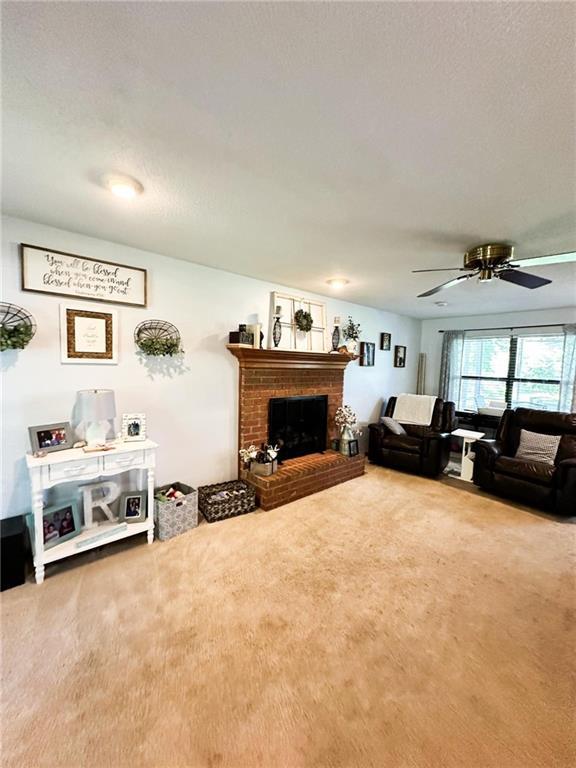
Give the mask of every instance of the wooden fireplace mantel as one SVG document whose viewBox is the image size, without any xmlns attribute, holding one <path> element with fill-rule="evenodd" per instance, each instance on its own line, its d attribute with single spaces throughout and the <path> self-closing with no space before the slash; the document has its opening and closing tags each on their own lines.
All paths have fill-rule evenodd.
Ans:
<svg viewBox="0 0 576 768">
<path fill-rule="evenodd" d="M 347 365 L 355 357 L 345 353 L 335 353 L 303 352 L 290 350 L 266 349 L 260 349 L 231 345 L 227 345 L 228 350 L 239 360 L 240 368 L 261 369 L 321 369 L 344 370 Z"/>
</svg>

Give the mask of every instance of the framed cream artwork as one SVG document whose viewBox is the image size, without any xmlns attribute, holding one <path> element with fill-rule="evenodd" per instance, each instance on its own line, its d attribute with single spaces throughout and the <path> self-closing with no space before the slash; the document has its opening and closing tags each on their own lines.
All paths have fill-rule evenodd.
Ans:
<svg viewBox="0 0 576 768">
<path fill-rule="evenodd" d="M 111 309 L 101 310 L 92 310 L 82 306 L 62 304 L 60 308 L 61 363 L 94 364 L 118 364 L 118 355 L 117 312 Z"/>
</svg>

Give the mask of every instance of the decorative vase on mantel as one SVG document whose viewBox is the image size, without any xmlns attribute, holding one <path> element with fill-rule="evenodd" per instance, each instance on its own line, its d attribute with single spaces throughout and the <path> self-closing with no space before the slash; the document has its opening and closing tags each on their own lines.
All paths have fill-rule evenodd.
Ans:
<svg viewBox="0 0 576 768">
<path fill-rule="evenodd" d="M 360 343 L 356 340 L 351 339 L 347 339 L 346 342 L 346 347 L 350 355 L 357 355 L 358 351 L 358 345 Z"/>
<path fill-rule="evenodd" d="M 354 433 L 349 426 L 343 426 L 340 437 L 340 443 L 339 447 L 340 453 L 346 456 L 349 456 L 349 452 L 348 445 L 350 441 L 355 439 Z"/>
<path fill-rule="evenodd" d="M 279 345 L 281 340 L 282 335 L 281 316 L 281 306 L 276 306 L 275 316 L 274 314 L 275 321 L 273 325 L 273 329 L 272 334 L 274 346 L 276 349 Z"/>
</svg>

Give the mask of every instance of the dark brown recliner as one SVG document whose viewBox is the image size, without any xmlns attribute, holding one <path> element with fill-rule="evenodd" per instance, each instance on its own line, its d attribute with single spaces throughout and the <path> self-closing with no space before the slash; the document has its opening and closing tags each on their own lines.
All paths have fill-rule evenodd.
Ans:
<svg viewBox="0 0 576 768">
<path fill-rule="evenodd" d="M 495 440 L 479 440 L 474 445 L 475 456 L 473 478 L 475 484 L 486 490 L 544 508 L 557 514 L 576 515 L 576 413 L 555 412 L 518 408 L 505 411 L 501 419 Z M 562 435 L 554 464 L 515 458 L 519 442 L 521 429 L 549 435 Z"/>
<path fill-rule="evenodd" d="M 450 432 L 455 429 L 455 404 L 438 398 L 435 404 L 430 425 L 426 426 L 403 424 L 407 435 L 394 435 L 381 423 L 369 424 L 369 460 L 373 463 L 434 477 L 440 474 L 448 464 L 450 452 Z M 390 397 L 382 416 L 393 416 L 397 397 Z"/>
</svg>

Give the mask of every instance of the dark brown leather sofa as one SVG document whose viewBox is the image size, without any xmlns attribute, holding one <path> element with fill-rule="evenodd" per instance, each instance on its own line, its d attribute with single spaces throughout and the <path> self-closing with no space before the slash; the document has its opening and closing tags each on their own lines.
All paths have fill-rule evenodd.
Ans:
<svg viewBox="0 0 576 768">
<path fill-rule="evenodd" d="M 373 463 L 434 477 L 441 473 L 448 464 L 450 452 L 450 432 L 455 429 L 455 404 L 438 398 L 435 405 L 430 426 L 422 426 L 402 424 L 408 435 L 395 435 L 389 432 L 382 423 L 369 424 L 369 460 Z M 393 416 L 397 397 L 391 397 L 381 415 L 386 416 Z"/>
<path fill-rule="evenodd" d="M 495 440 L 479 440 L 474 445 L 475 456 L 473 478 L 475 484 L 488 491 L 544 508 L 559 515 L 576 515 L 576 413 L 555 412 L 518 408 L 506 410 L 501 419 Z M 519 442 L 521 429 L 549 435 L 562 435 L 554 465 L 514 458 Z"/>
</svg>

